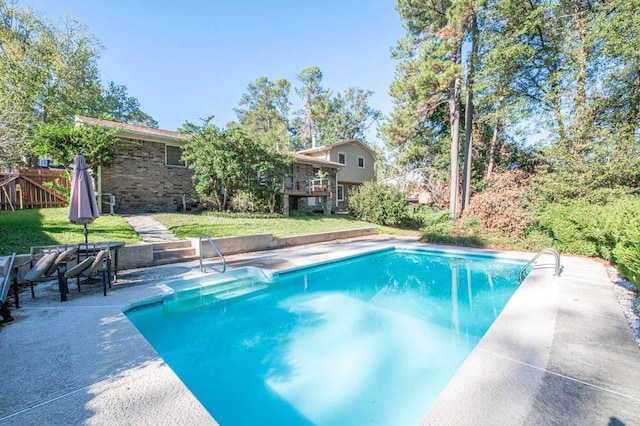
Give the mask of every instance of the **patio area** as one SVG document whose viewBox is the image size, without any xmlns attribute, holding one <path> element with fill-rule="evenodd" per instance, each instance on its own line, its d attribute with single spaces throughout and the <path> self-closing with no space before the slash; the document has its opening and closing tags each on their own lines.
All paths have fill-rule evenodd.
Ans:
<svg viewBox="0 0 640 426">
<path fill-rule="evenodd" d="M 423 419 L 422 424 L 599 424 L 640 424 L 640 351 L 616 297 L 604 266 L 592 260 L 574 257 L 562 257 L 563 273 L 555 278 L 551 267 L 536 267 L 521 285 L 494 324 Z M 163 290 L 155 283 L 169 279 L 199 274 L 198 261 L 120 272 L 117 282 L 104 298 L 101 285 L 84 285 L 79 295 L 73 286 L 67 302 L 61 303 L 56 282 L 36 285 L 36 298 L 32 300 L 26 291 L 22 293 L 21 308 L 11 310 L 15 320 L 0 331 L 0 355 L 3 384 L 0 393 L 0 423 L 9 425 L 130 424 L 217 424 L 214 420 L 121 312 L 123 308 L 134 302 L 160 295 Z M 227 257 L 228 267 L 255 266 L 271 269 L 283 269 L 311 264 L 388 246 L 423 246 L 414 239 L 377 236 Z M 550 259 L 542 258 L 540 263 L 551 264 Z"/>
</svg>

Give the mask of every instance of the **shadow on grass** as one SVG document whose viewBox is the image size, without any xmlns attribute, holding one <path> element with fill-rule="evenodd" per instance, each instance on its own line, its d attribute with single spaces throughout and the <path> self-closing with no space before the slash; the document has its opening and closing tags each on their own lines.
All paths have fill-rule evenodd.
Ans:
<svg viewBox="0 0 640 426">
<path fill-rule="evenodd" d="M 0 255 L 9 255 L 15 252 L 19 254 L 29 253 L 31 246 L 38 245 L 49 245 L 56 244 L 56 241 L 47 233 L 53 230 L 45 227 L 43 222 L 43 217 L 39 209 L 28 209 L 30 210 L 8 211 L 0 211 Z"/>
</svg>

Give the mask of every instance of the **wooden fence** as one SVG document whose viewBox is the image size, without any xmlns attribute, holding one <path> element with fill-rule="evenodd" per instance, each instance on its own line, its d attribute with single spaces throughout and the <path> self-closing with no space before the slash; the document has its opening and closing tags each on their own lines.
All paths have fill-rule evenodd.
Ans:
<svg viewBox="0 0 640 426">
<path fill-rule="evenodd" d="M 60 207 L 64 207 L 68 204 L 65 196 L 51 189 L 44 187 L 43 183 L 57 180 L 60 185 L 70 187 L 70 183 L 64 176 L 64 170 L 30 169 L 24 169 L 22 170 L 13 170 L 9 172 L 0 172 L 0 210 L 13 210 L 35 208 Z"/>
</svg>

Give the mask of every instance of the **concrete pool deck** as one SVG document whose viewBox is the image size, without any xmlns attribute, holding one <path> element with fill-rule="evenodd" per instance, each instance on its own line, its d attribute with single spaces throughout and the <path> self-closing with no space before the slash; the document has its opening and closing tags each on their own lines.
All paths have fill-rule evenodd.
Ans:
<svg viewBox="0 0 640 426">
<path fill-rule="evenodd" d="M 550 259 L 543 257 L 514 295 L 496 321 L 422 420 L 422 424 L 595 424 L 640 424 L 640 351 L 622 311 L 603 265 L 591 260 L 566 256 L 562 258 L 563 271 L 560 277 L 554 277 Z M 199 274 L 197 261 L 122 272 L 116 285 L 103 297 L 100 285 L 85 285 L 79 295 L 72 286 L 68 302 L 60 302 L 56 284 L 38 284 L 34 300 L 26 291 L 21 294 L 22 307 L 11 311 L 16 320 L 0 330 L 0 424 L 19 425 L 126 424 L 216 424 L 214 420 L 125 317 L 121 310 L 131 303 L 160 295 L 163 289 L 155 284 L 162 280 Z M 414 239 L 379 236 L 228 257 L 230 267 L 249 265 L 278 269 L 306 265 L 387 246 L 423 246 Z"/>
</svg>

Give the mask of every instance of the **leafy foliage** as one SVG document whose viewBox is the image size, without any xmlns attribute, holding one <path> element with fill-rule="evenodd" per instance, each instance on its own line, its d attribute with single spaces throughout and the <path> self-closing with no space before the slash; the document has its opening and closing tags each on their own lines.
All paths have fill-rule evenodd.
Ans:
<svg viewBox="0 0 640 426">
<path fill-rule="evenodd" d="M 626 196 L 606 205 L 599 205 L 580 200 L 565 204 L 551 204 L 538 218 L 540 224 L 553 238 L 556 246 L 560 251 L 591 256 L 597 256 L 616 263 L 619 268 L 635 285 L 640 287 L 640 214 L 640 196 Z"/>
<path fill-rule="evenodd" d="M 69 185 L 61 183 L 61 179 L 57 177 L 54 181 L 50 182 L 43 182 L 43 186 L 52 190 L 65 197 L 68 203 L 70 198 L 71 189 Z M 69 169 L 65 169 L 64 173 L 62 178 L 68 182 L 71 182 L 73 178 L 73 171 Z"/>
<path fill-rule="evenodd" d="M 369 181 L 361 185 L 352 192 L 349 196 L 349 205 L 358 219 L 382 225 L 397 225 L 403 222 L 407 217 L 408 210 L 405 195 L 391 186 L 379 184 Z"/>
<path fill-rule="evenodd" d="M 187 122 L 181 130 L 194 136 L 184 147 L 183 158 L 194 171 L 195 190 L 204 202 L 208 202 L 212 208 L 222 211 L 230 208 L 229 202 L 243 191 L 261 199 L 265 207 L 271 212 L 275 211 L 277 197 L 280 193 L 282 180 L 286 168 L 291 161 L 286 156 L 266 149 L 256 140 L 250 137 L 242 127 L 233 125 L 226 129 L 220 129 L 211 123 L 213 117 L 208 117 L 201 126 Z"/>
<path fill-rule="evenodd" d="M 91 112 L 98 118 L 120 122 L 129 124 L 138 125 L 154 128 L 158 128 L 158 123 L 149 115 L 143 112 L 140 108 L 140 104 L 137 98 L 128 95 L 126 86 L 117 84 L 110 80 L 107 85 L 103 90 L 97 102 L 97 106 L 96 110 Z"/>
<path fill-rule="evenodd" d="M 366 140 L 366 132 L 369 127 L 380 120 L 382 116 L 381 112 L 369 106 L 369 99 L 373 92 L 356 87 L 350 87 L 344 93 L 335 95 L 329 90 L 322 86 L 323 75 L 319 67 L 310 67 L 301 71 L 297 76 L 298 80 L 302 83 L 302 87 L 296 88 L 296 92 L 304 101 L 305 109 L 297 112 L 295 117 L 292 121 L 296 134 L 296 147 L 301 148 L 310 148 L 313 136 L 322 145 L 333 143 L 340 140 L 353 139 Z"/>
<path fill-rule="evenodd" d="M 35 154 L 32 144 L 37 128 L 42 124 L 66 123 L 75 115 L 87 115 L 136 124 L 158 125 L 151 117 L 140 110 L 138 100 L 126 94 L 126 87 L 109 82 L 106 87 L 102 86 L 97 65 L 101 49 L 99 42 L 82 23 L 72 18 L 67 17 L 55 22 L 46 19 L 30 8 L 20 8 L 16 3 L 0 0 L 0 91 L 0 123 L 8 123 L 7 127 L 0 126 L 0 163 L 14 165 L 24 157 L 28 158 Z M 12 140 L 4 140 L 9 135 Z"/>
<path fill-rule="evenodd" d="M 6 95 L 0 93 L 0 167 L 10 167 L 20 162 L 23 153 L 27 151 L 27 141 L 26 137 L 28 126 L 30 122 L 29 114 L 18 109 L 15 104 L 10 101 Z"/>
<path fill-rule="evenodd" d="M 291 84 L 285 79 L 280 79 L 273 82 L 265 77 L 260 77 L 255 82 L 248 85 L 247 92 L 242 95 L 239 105 L 235 110 L 239 120 L 240 125 L 266 148 L 276 150 L 281 152 L 291 148 L 291 144 L 288 123 L 288 118 L 290 106 L 289 95 Z"/>
<path fill-rule="evenodd" d="M 73 164 L 76 153 L 82 153 L 90 166 L 94 167 L 101 166 L 108 166 L 114 153 L 114 146 L 116 142 L 115 129 L 108 130 L 101 127 L 80 123 L 75 124 L 68 122 L 60 124 L 42 124 L 38 129 L 34 144 L 34 149 L 36 153 L 42 156 L 51 158 L 58 163 L 66 165 Z"/>
</svg>

